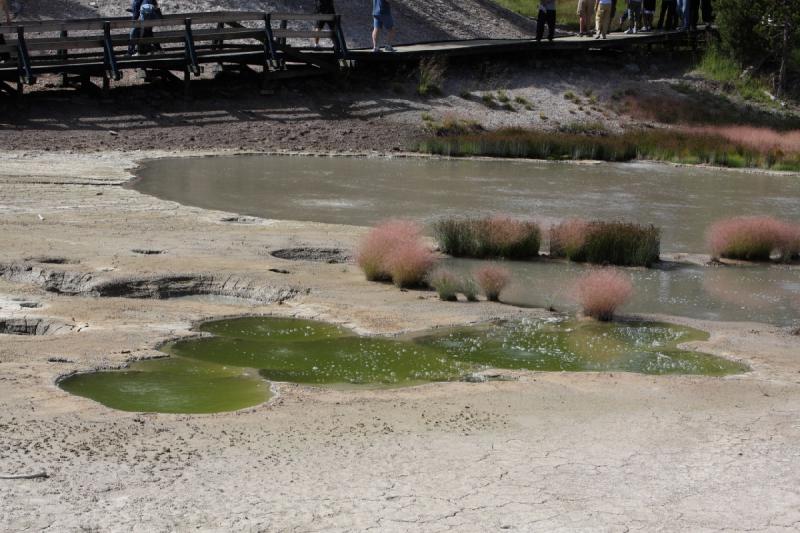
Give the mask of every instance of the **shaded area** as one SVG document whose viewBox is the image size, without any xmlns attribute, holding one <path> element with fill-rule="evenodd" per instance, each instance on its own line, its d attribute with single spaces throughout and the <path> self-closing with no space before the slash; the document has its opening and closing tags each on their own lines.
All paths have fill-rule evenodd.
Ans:
<svg viewBox="0 0 800 533">
<path fill-rule="evenodd" d="M 229 411 L 264 402 L 268 397 L 267 380 L 323 385 L 383 387 L 408 386 L 426 382 L 464 380 L 477 381 L 474 373 L 493 368 L 553 371 L 626 371 L 653 374 L 697 374 L 718 376 L 746 371 L 745 365 L 697 352 L 678 349 L 680 343 L 707 339 L 707 334 L 691 328 L 653 323 L 581 323 L 565 319 L 527 320 L 445 330 L 413 338 L 362 337 L 334 325 L 306 320 L 277 318 L 242 318 L 205 323 L 199 329 L 214 336 L 175 341 L 162 349 L 173 357 L 136 363 L 126 370 L 75 375 L 60 382 L 62 389 L 91 399 L 121 410 L 199 413 Z"/>
</svg>

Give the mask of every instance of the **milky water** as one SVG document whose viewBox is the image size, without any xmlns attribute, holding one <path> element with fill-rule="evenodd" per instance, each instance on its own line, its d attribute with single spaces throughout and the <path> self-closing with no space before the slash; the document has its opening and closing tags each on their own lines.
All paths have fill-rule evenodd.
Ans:
<svg viewBox="0 0 800 533">
<path fill-rule="evenodd" d="M 784 326 L 800 326 L 800 266 L 775 265 L 763 266 L 681 266 L 662 264 L 650 269 L 630 268 L 624 270 L 632 279 L 635 289 L 631 301 L 622 312 L 675 315 L 705 320 L 758 322 Z M 520 262 L 506 261 L 501 263 L 513 272 L 512 284 L 501 294 L 503 302 L 536 307 L 553 307 L 561 311 L 574 311 L 577 307 L 569 291 L 579 276 L 587 272 L 592 266 L 565 262 L 545 261 Z M 485 261 L 453 259 L 447 261 L 446 265 L 462 275 L 469 275 L 475 268 L 485 265 Z"/>
<path fill-rule="evenodd" d="M 721 217 L 765 213 L 800 222 L 800 177 L 639 163 L 583 165 L 520 161 L 495 161 L 267 156 L 222 157 L 156 160 L 144 164 L 134 187 L 140 191 L 185 204 L 264 217 L 362 225 L 368 225 L 392 216 L 429 221 L 441 216 L 504 213 L 534 217 L 546 224 L 567 217 L 618 219 L 654 224 L 662 229 L 662 252 L 703 252 L 705 227 Z M 627 311 L 666 314 L 723 321 L 754 321 L 785 326 L 800 324 L 800 270 L 796 267 L 767 265 L 744 267 L 691 267 L 630 270 L 637 292 Z M 566 291 L 585 266 L 549 262 L 507 263 L 515 273 L 515 283 L 503 296 L 507 302 L 570 309 L 574 307 Z M 469 271 L 471 262 L 453 263 Z"/>
<path fill-rule="evenodd" d="M 429 221 L 441 216 L 505 213 L 536 218 L 546 224 L 568 217 L 620 219 L 657 225 L 663 231 L 662 252 L 704 252 L 704 231 L 711 222 L 722 217 L 749 214 L 768 214 L 800 221 L 800 177 L 781 176 L 643 163 L 581 165 L 522 161 L 497 161 L 269 156 L 232 156 L 226 157 L 160 159 L 145 163 L 138 172 L 140 179 L 132 186 L 139 191 L 184 204 L 260 217 L 360 225 L 370 225 L 391 216 Z"/>
</svg>

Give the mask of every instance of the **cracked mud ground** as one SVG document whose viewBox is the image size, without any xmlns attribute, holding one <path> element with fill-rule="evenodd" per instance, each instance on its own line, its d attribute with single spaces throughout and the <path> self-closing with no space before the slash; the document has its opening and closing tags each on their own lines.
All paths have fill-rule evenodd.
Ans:
<svg viewBox="0 0 800 533">
<path fill-rule="evenodd" d="M 3 319 L 42 320 L 69 326 L 55 334 L 0 335 L 0 475 L 47 472 L 48 479 L 0 479 L 0 529 L 59 531 L 172 531 L 176 530 L 387 531 L 585 530 L 590 531 L 796 531 L 800 526 L 800 356 L 797 337 L 774 327 L 677 320 L 712 332 L 710 342 L 696 344 L 711 353 L 748 361 L 754 372 L 729 378 L 661 377 L 627 374 L 513 373 L 514 381 L 434 384 L 414 388 L 356 392 L 281 385 L 271 403 L 234 413 L 201 416 L 122 413 L 65 393 L 53 384 L 60 374 L 121 365 L 130 359 L 156 356 L 159 341 L 188 334 L 193 322 L 212 316 L 271 313 L 333 320 L 365 333 L 386 333 L 544 312 L 483 303 L 474 305 L 441 303 L 430 294 L 365 283 L 352 265 L 275 258 L 271 250 L 322 247 L 351 250 L 362 228 L 253 219 L 239 224 L 235 215 L 179 206 L 121 188 L 136 157 L 123 154 L 6 154 L 0 154 L 0 264 L 0 306 Z M 177 278 L 183 291 L 248 298 L 237 304 L 221 299 L 140 298 L 160 291 L 174 291 Z M 131 289 L 101 298 L 95 289 L 110 284 Z M 26 265 L 51 277 L 20 274 Z M 42 304 L 33 308 L 5 303 L 21 301 Z M 164 253 L 143 255 L 132 250 L 158 250 Z"/>
</svg>

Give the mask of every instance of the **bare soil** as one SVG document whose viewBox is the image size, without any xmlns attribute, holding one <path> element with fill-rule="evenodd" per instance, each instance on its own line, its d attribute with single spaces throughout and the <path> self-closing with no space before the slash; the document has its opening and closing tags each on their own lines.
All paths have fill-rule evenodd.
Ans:
<svg viewBox="0 0 800 533">
<path fill-rule="evenodd" d="M 731 530 L 792 531 L 800 525 L 800 444 L 800 362 L 797 337 L 786 330 L 758 324 L 730 324 L 657 317 L 709 330 L 712 338 L 693 347 L 750 363 L 753 372 L 728 378 L 662 377 L 627 374 L 500 372 L 508 381 L 438 384 L 382 391 L 340 391 L 276 383 L 276 397 L 267 404 L 234 413 L 197 416 L 118 412 L 59 390 L 55 381 L 71 372 L 118 367 L 131 360 L 161 356 L 156 347 L 165 340 L 190 334 L 193 323 L 212 317 L 261 314 L 315 318 L 342 324 L 364 334 L 387 334 L 501 318 L 548 315 L 543 311 L 486 303 L 441 303 L 433 292 L 398 290 L 388 285 L 367 283 L 353 265 L 273 257 L 273 250 L 332 248 L 351 251 L 363 228 L 247 218 L 164 202 L 122 187 L 138 159 L 181 152 L 107 152 L 92 154 L 3 152 L 0 156 L 0 265 L 0 318 L 17 323 L 63 325 L 55 334 L 0 336 L 0 529 L 69 531 L 280 530 L 484 531 L 488 529 L 535 530 Z M 141 298 L 143 289 L 246 291 L 274 297 L 237 304 L 201 300 Z M 19 300 L 41 305 L 36 309 L 12 305 Z M 135 249 L 162 250 L 161 254 L 138 254 Z M 116 292 L 102 295 L 101 287 L 116 287 Z"/>
<path fill-rule="evenodd" d="M 138 161 L 150 157 L 262 151 L 390 153 L 401 151 L 426 129 L 423 112 L 438 120 L 451 113 L 493 127 L 519 125 L 551 129 L 576 121 L 601 121 L 611 130 L 642 124 L 611 109 L 612 94 L 627 87 L 675 95 L 672 85 L 683 76 L 684 65 L 592 56 L 582 61 L 537 60 L 448 66 L 441 97 L 417 97 L 415 71 L 359 77 L 334 84 L 288 84 L 271 97 L 261 97 L 250 82 L 222 80 L 199 83 L 192 102 L 170 86 L 143 88 L 134 76 L 105 101 L 40 84 L 25 107 L 0 101 L 0 320 L 0 443 L 0 530 L 83 531 L 345 531 L 374 529 L 384 531 L 588 530 L 595 531 L 796 531 L 800 525 L 800 359 L 796 334 L 763 324 L 733 324 L 656 317 L 708 330 L 712 338 L 694 347 L 751 364 L 751 373 L 725 378 L 625 374 L 502 372 L 508 381 L 439 384 L 380 391 L 340 391 L 277 383 L 270 403 L 234 413 L 197 416 L 118 412 L 59 390 L 56 380 L 73 372 L 122 367 L 131 360 L 161 356 L 156 347 L 165 340 L 191 334 L 192 325 L 207 318 L 248 314 L 294 316 L 332 321 L 364 334 L 385 334 L 548 313 L 488 303 L 443 303 L 434 294 L 369 283 L 347 259 L 364 228 L 261 219 L 167 203 L 124 187 Z M 401 39 L 518 35 L 530 30 L 526 22 L 494 12 L 487 1 L 408 1 L 398 4 Z M 124 2 L 27 0 L 25 17 L 123 15 Z M 364 41 L 369 21 L 368 2 L 341 3 L 355 43 Z M 277 6 L 277 2 L 194 2 L 164 0 L 167 11 Z M 531 109 L 486 107 L 480 95 L 501 90 L 532 102 Z M 196 294 L 242 297 L 242 302 L 176 299 L 167 296 Z M 563 99 L 568 91 L 580 96 L 580 103 Z"/>
</svg>

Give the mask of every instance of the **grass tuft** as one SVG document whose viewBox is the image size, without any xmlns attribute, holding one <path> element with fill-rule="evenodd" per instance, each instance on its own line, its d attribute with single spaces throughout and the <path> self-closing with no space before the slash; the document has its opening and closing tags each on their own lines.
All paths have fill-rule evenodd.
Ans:
<svg viewBox="0 0 800 533">
<path fill-rule="evenodd" d="M 713 224 L 707 232 L 707 242 L 713 258 L 724 258 L 755 261 L 768 261 L 774 257 L 778 260 L 788 262 L 797 259 L 800 254 L 800 224 L 794 224 L 771 217 L 765 216 L 750 216 L 748 217 L 738 217 L 721 220 Z"/>
<path fill-rule="evenodd" d="M 550 257 L 563 257 L 572 261 L 623 266 L 650 266 L 659 260 L 660 246 L 660 231 L 652 225 L 646 226 L 631 223 L 594 221 L 590 222 L 577 219 L 572 219 L 551 228 L 550 241 Z"/>
<path fill-rule="evenodd" d="M 504 267 L 496 265 L 488 265 L 476 269 L 473 274 L 476 282 L 480 286 L 481 290 L 489 301 L 499 301 L 499 297 L 504 288 L 508 285 L 511 279 L 511 271 Z"/>
<path fill-rule="evenodd" d="M 356 261 L 368 281 L 392 281 L 397 285 L 402 287 L 419 286 L 423 284 L 425 276 L 435 264 L 435 258 L 431 251 L 426 247 L 422 238 L 422 228 L 416 223 L 403 220 L 392 220 L 380 224 L 368 232 L 359 244 L 356 254 Z"/>
<path fill-rule="evenodd" d="M 575 284 L 573 288 L 573 293 L 580 306 L 584 315 L 602 321 L 611 321 L 618 308 L 625 304 L 633 294 L 633 286 L 628 275 L 613 269 L 603 268 L 589 273 L 581 277 Z"/>
<path fill-rule="evenodd" d="M 433 232 L 441 250 L 446 253 L 455 257 L 472 257 L 476 258 L 497 257 L 512 259 L 530 259 L 538 256 L 541 239 L 541 230 L 536 223 L 501 216 L 480 219 L 452 218 L 441 219 L 434 223 Z"/>
<path fill-rule="evenodd" d="M 431 273 L 428 277 L 428 284 L 435 290 L 442 301 L 456 301 L 459 290 L 461 286 L 461 281 L 458 276 L 448 269 L 438 268 Z"/>
</svg>

